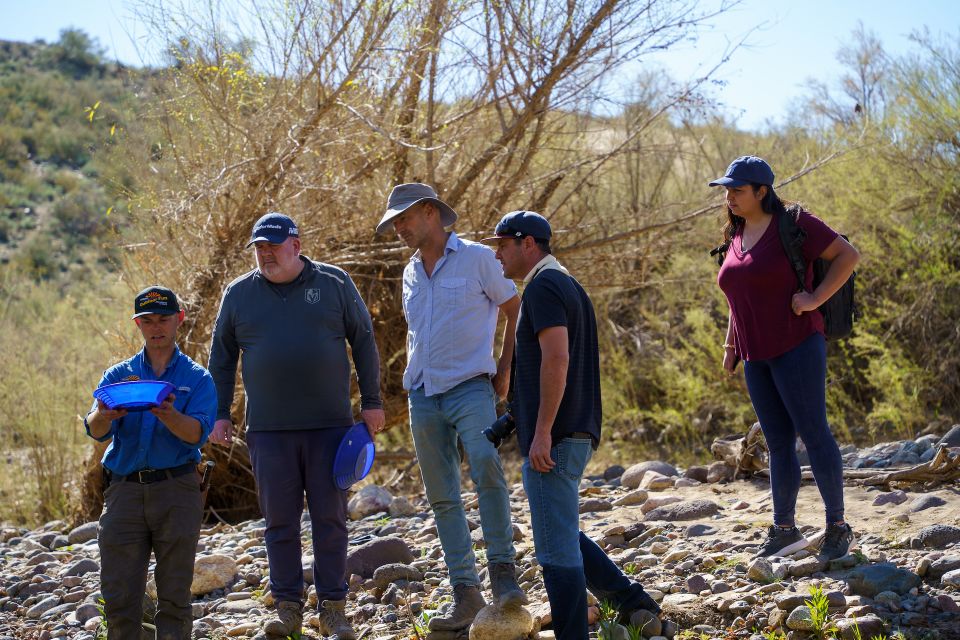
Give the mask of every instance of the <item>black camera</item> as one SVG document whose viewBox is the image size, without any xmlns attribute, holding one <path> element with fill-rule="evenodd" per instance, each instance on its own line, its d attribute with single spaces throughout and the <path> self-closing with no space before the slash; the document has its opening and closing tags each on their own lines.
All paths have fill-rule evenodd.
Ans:
<svg viewBox="0 0 960 640">
<path fill-rule="evenodd" d="M 507 412 L 502 415 L 489 427 L 483 430 L 483 435 L 493 444 L 495 448 L 499 448 L 504 439 L 508 438 L 516 429 L 516 424 L 514 419 L 510 413 Z"/>
</svg>

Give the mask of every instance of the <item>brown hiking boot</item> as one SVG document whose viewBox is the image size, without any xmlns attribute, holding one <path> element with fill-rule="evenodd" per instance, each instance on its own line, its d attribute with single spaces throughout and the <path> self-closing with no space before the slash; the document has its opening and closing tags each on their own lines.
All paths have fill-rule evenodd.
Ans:
<svg viewBox="0 0 960 640">
<path fill-rule="evenodd" d="M 490 563 L 488 568 L 491 590 L 494 602 L 501 608 L 513 607 L 528 604 L 528 599 L 519 586 L 516 579 L 516 569 L 514 563 Z"/>
<path fill-rule="evenodd" d="M 319 626 L 319 630 L 325 635 L 335 635 L 340 640 L 356 640 L 356 635 L 352 626 L 345 616 L 345 600 L 334 601 L 330 600 L 323 600 L 318 608 Z"/>
<path fill-rule="evenodd" d="M 276 603 L 275 607 L 277 616 L 267 621 L 262 629 L 268 634 L 282 636 L 289 636 L 301 633 L 302 629 L 302 613 L 300 604 L 296 602 L 285 601 L 281 601 Z"/>
<path fill-rule="evenodd" d="M 428 625 L 429 631 L 458 631 L 467 627 L 471 624 L 479 611 L 486 605 L 478 586 L 469 584 L 459 584 L 454 586 L 454 610 L 447 616 L 430 618 Z"/>
</svg>

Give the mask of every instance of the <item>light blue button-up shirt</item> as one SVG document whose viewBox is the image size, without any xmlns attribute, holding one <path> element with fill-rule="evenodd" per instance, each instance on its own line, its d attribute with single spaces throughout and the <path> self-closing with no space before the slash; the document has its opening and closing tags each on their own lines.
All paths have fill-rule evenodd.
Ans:
<svg viewBox="0 0 960 640">
<path fill-rule="evenodd" d="M 408 363 L 402 380 L 407 391 L 423 386 L 426 397 L 442 393 L 475 376 L 496 374 L 496 362 L 493 353 L 498 307 L 518 294 L 515 284 L 505 277 L 493 251 L 485 245 L 461 239 L 451 232 L 442 255 L 429 278 L 426 273 L 418 250 L 404 269 L 402 291 L 403 310 L 408 324 L 407 343 Z"/>
<path fill-rule="evenodd" d="M 174 384 L 174 406 L 178 411 L 199 421 L 201 432 L 200 441 L 194 444 L 183 442 L 149 411 L 130 412 L 124 417 L 111 422 L 110 430 L 98 440 L 104 441 L 112 437 L 112 441 L 106 450 L 102 459 L 103 466 L 120 476 L 144 469 L 165 469 L 200 460 L 199 448 L 204 444 L 212 428 L 217 405 L 216 392 L 209 372 L 175 347 L 174 354 L 160 378 L 155 376 L 144 349 L 132 357 L 113 366 L 105 371 L 98 386 L 132 380 L 161 380 Z M 87 434 L 92 436 L 85 419 Z M 98 406 L 94 400 L 91 412 Z"/>
</svg>

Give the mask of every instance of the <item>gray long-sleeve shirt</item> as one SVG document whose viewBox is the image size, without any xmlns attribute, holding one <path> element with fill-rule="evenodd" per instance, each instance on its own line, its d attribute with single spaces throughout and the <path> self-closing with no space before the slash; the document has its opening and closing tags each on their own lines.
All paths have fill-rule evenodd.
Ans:
<svg viewBox="0 0 960 640">
<path fill-rule="evenodd" d="M 382 408 L 379 385 L 379 358 L 369 313 L 349 275 L 338 267 L 301 258 L 306 266 L 296 280 L 286 285 L 273 285 L 256 269 L 232 281 L 225 290 L 215 325 L 208 368 L 214 380 L 218 397 L 217 419 L 229 419 L 238 362 L 240 356 L 246 399 L 246 421 L 248 429 L 258 431 L 306 429 L 346 426 L 353 423 L 350 393 L 350 364 L 346 347 L 349 342 L 358 378 L 362 409 Z"/>
</svg>

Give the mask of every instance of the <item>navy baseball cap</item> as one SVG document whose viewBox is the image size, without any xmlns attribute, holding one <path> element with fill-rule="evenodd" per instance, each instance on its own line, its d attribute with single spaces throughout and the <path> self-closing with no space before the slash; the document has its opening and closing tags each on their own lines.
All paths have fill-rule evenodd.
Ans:
<svg viewBox="0 0 960 640">
<path fill-rule="evenodd" d="M 735 187 L 753 184 L 772 186 L 774 182 L 774 175 L 773 171 L 767 162 L 757 156 L 743 156 L 734 160 L 729 166 L 724 176 L 708 183 L 708 186 L 718 186 Z"/>
<path fill-rule="evenodd" d="M 299 238 L 299 231 L 295 223 L 290 217 L 278 212 L 270 212 L 261 217 L 255 224 L 251 233 L 251 238 L 246 247 L 256 242 L 261 241 L 279 245 L 289 238 Z"/>
<path fill-rule="evenodd" d="M 134 303 L 134 313 L 132 318 L 136 318 L 144 315 L 153 314 L 170 315 L 180 313 L 180 308 L 177 297 L 172 290 L 158 285 L 145 288 L 136 295 Z"/>
<path fill-rule="evenodd" d="M 496 226 L 494 236 L 483 238 L 480 242 L 488 244 L 495 244 L 500 238 L 513 238 L 520 239 L 526 236 L 531 236 L 539 240 L 549 240 L 552 235 L 550 224 L 542 215 L 532 211 L 518 210 L 506 214 Z"/>
</svg>

